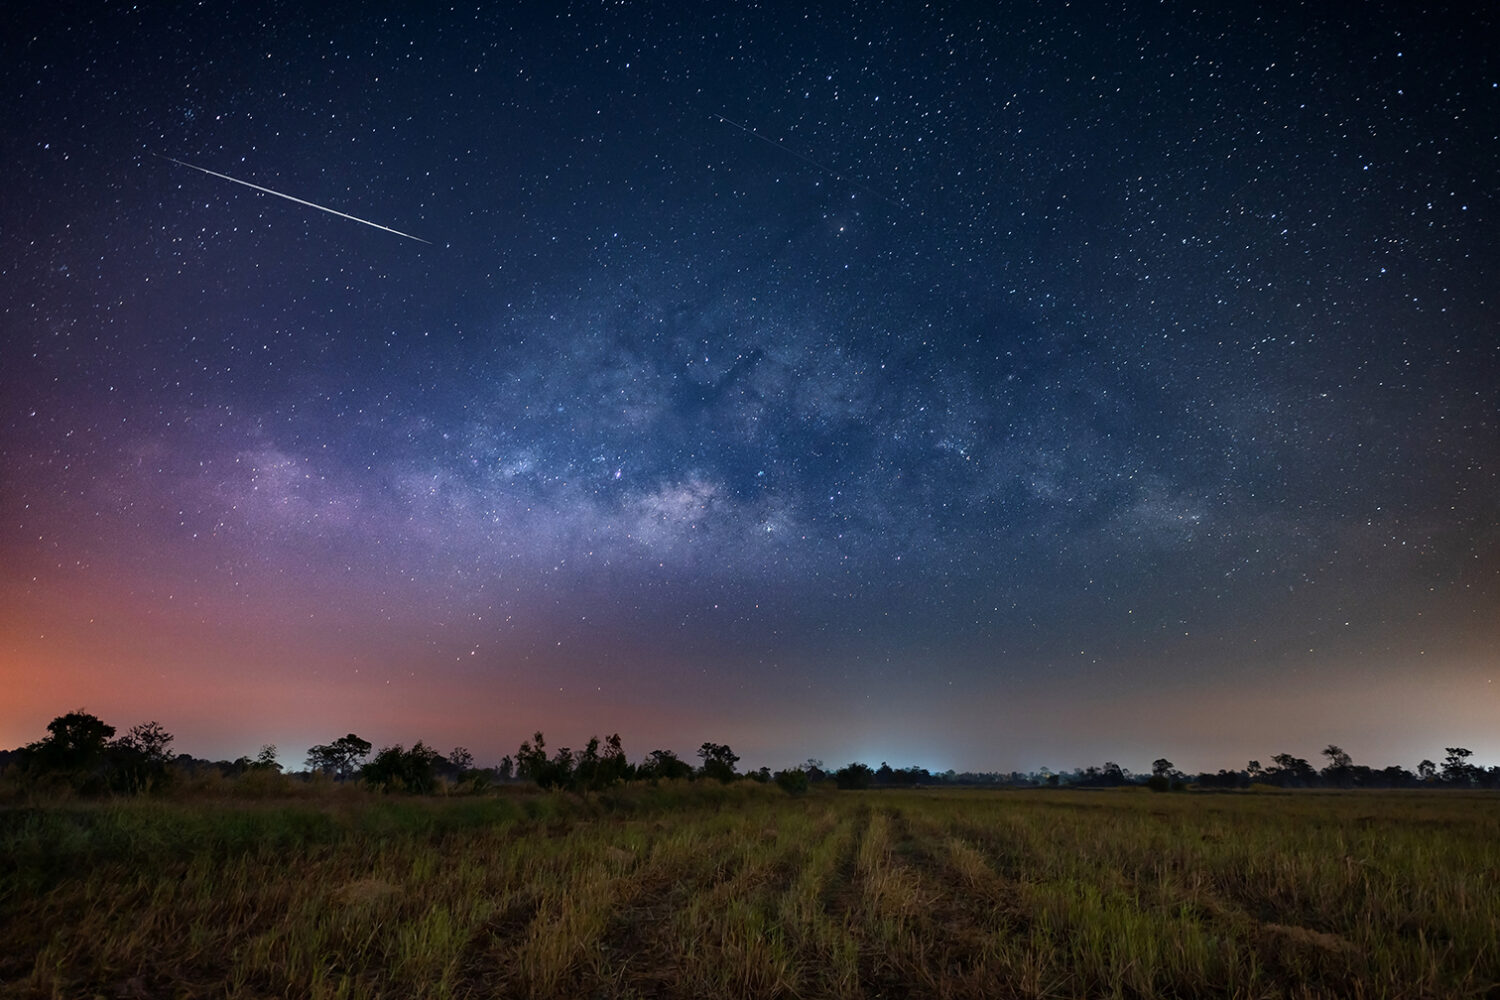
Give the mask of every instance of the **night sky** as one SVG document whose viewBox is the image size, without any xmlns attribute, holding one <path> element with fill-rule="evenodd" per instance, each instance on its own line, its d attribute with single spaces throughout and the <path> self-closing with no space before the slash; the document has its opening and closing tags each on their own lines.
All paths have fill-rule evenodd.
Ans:
<svg viewBox="0 0 1500 1000">
<path fill-rule="evenodd" d="M 1341 744 L 1360 764 L 1413 766 L 1455 744 L 1500 761 L 1500 18 L 1489 4 L 1418 14 L 1405 4 L 1002 3 L 813 5 L 506 3 L 431 13 L 397 4 L 23 4 L 0 46 L 0 747 L 41 739 L 47 720 L 81 706 L 122 728 L 156 718 L 195 756 L 235 758 L 276 742 L 286 763 L 350 730 L 375 743 L 465 744 L 489 764 L 540 728 L 554 747 L 619 730 L 629 755 L 727 741 L 750 767 L 821 759 L 991 771 L 1169 759 L 1195 771 Z"/>
</svg>

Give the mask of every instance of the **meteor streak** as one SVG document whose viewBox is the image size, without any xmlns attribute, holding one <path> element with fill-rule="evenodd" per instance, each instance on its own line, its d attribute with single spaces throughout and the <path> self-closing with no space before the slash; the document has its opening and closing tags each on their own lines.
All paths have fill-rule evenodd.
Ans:
<svg viewBox="0 0 1500 1000">
<path fill-rule="evenodd" d="M 160 154 L 155 154 L 162 158 L 179 165 L 186 167 L 272 195 L 309 207 L 422 243 L 432 245 L 429 241 L 398 230 L 277 191 Z"/>
</svg>

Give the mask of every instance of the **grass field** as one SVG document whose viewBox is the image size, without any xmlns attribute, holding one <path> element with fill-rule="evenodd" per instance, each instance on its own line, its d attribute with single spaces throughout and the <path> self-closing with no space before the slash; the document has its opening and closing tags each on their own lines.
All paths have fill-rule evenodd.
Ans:
<svg viewBox="0 0 1500 1000">
<path fill-rule="evenodd" d="M 821 792 L 791 799 L 772 787 L 696 785 L 629 788 L 588 798 L 536 793 L 455 799 L 383 799 L 351 791 L 300 801 L 128 801 L 3 810 L 0 825 L 0 996 L 226 997 L 1486 997 L 1500 996 L 1500 797 L 1465 793 L 1150 794 L 1141 790 Z"/>
</svg>

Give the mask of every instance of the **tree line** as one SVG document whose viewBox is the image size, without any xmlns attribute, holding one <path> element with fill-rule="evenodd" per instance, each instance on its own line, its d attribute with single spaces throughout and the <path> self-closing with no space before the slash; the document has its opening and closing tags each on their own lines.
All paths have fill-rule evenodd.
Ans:
<svg viewBox="0 0 1500 1000">
<path fill-rule="evenodd" d="M 580 751 L 564 746 L 549 750 L 543 733 L 537 732 L 493 767 L 476 767 L 473 755 L 462 746 L 444 754 L 424 742 L 379 748 L 353 733 L 307 749 L 308 770 L 300 777 L 358 783 L 378 791 L 429 794 L 442 790 L 478 791 L 496 784 L 529 783 L 544 788 L 588 793 L 631 781 L 706 780 L 727 783 L 739 780 L 774 783 L 793 795 L 827 783 L 841 789 L 935 786 L 1048 787 L 1104 788 L 1143 785 L 1159 792 L 1186 789 L 1246 789 L 1258 784 L 1284 788 L 1500 788 L 1500 766 L 1484 767 L 1471 763 L 1470 749 L 1449 746 L 1441 763 L 1423 759 L 1414 772 L 1395 765 L 1378 769 L 1357 763 L 1340 747 L 1331 743 L 1322 752 L 1322 767 L 1288 753 L 1272 755 L 1269 767 L 1251 759 L 1243 769 L 1188 774 L 1163 757 L 1154 761 L 1150 774 L 1136 774 L 1112 761 L 1067 772 L 935 772 L 916 766 L 895 769 L 883 761 L 878 768 L 857 761 L 833 770 L 816 759 L 775 772 L 766 767 L 739 772 L 740 757 L 727 745 L 705 741 L 698 749 L 696 765 L 667 749 L 653 750 L 635 764 L 627 758 L 619 734 L 591 738 Z M 169 752 L 174 739 L 157 721 L 142 723 L 117 736 L 115 727 L 81 709 L 51 720 L 44 738 L 13 751 L 0 751 L 0 772 L 9 782 L 37 789 L 66 789 L 82 795 L 147 793 L 167 787 L 177 778 L 209 771 L 231 778 L 251 774 L 283 774 L 276 746 L 267 745 L 253 758 L 213 762 Z"/>
</svg>

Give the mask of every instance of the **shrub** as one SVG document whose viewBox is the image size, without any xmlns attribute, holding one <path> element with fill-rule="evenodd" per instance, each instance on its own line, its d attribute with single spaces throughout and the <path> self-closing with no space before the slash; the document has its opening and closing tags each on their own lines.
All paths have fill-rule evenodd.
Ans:
<svg viewBox="0 0 1500 1000">
<path fill-rule="evenodd" d="M 775 784 L 788 794 L 795 796 L 805 794 L 809 788 L 809 779 L 806 771 L 799 767 L 777 772 L 774 777 Z"/>
</svg>

